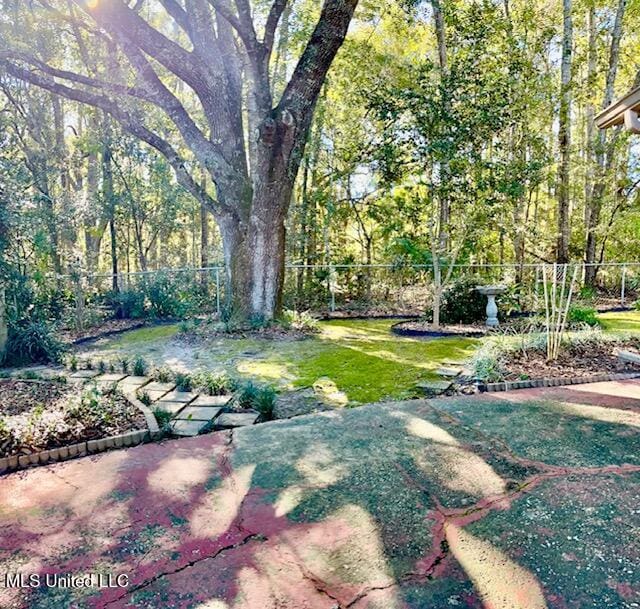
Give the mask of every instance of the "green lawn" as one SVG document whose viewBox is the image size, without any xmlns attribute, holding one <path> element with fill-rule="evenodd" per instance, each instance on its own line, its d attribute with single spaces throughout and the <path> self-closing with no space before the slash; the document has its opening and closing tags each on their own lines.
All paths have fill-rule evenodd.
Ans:
<svg viewBox="0 0 640 609">
<path fill-rule="evenodd" d="M 640 331 L 640 311 L 637 311 L 625 311 L 605 313 L 598 316 L 603 328 L 605 331 L 628 332 Z"/>
<path fill-rule="evenodd" d="M 303 340 L 282 340 L 221 338 L 205 345 L 190 344 L 175 338 L 177 326 L 169 325 L 132 331 L 111 339 L 102 340 L 80 353 L 80 357 L 109 360 L 117 357 L 141 355 L 154 365 L 167 365 L 179 370 L 213 369 L 225 369 L 232 374 L 273 383 L 283 387 L 299 387 L 308 386 L 321 377 L 329 377 L 351 402 L 368 402 L 407 396 L 418 381 L 435 377 L 434 371 L 446 361 L 459 362 L 469 358 L 479 341 L 466 338 L 451 338 L 428 340 L 401 337 L 391 334 L 390 327 L 396 320 L 333 320 L 320 323 L 321 331 L 317 336 Z"/>
</svg>

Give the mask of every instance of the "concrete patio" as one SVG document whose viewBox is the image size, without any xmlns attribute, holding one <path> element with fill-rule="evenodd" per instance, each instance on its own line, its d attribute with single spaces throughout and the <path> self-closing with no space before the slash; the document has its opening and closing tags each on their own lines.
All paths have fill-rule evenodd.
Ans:
<svg viewBox="0 0 640 609">
<path fill-rule="evenodd" d="M 0 588 L 0 606 L 10 608 L 138 608 L 365 609 L 476 607 L 499 609 L 631 608 L 640 606 L 640 430 L 640 381 L 623 381 L 446 399 L 402 402 L 335 411 L 187 439 L 144 445 L 0 477 L 0 557 L 3 573 L 41 574 L 82 574 L 127 575 L 128 587 L 78 588 Z"/>
</svg>

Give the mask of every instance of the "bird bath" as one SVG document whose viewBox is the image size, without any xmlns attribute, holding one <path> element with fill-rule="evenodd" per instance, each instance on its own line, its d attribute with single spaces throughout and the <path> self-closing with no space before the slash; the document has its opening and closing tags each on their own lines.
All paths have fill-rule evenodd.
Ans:
<svg viewBox="0 0 640 609">
<path fill-rule="evenodd" d="M 495 297 L 505 292 L 507 288 L 503 285 L 490 285 L 486 286 L 477 286 L 476 290 L 487 297 L 487 302 L 486 313 L 487 317 L 485 326 L 492 327 L 498 326 L 499 322 L 497 317 L 498 311 L 497 305 L 495 301 Z"/>
</svg>

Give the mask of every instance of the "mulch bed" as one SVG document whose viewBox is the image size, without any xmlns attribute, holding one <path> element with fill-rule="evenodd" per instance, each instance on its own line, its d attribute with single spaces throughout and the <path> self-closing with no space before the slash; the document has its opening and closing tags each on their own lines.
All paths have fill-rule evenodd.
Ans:
<svg viewBox="0 0 640 609">
<path fill-rule="evenodd" d="M 102 321 L 99 325 L 81 330 L 71 328 L 61 329 L 58 334 L 63 341 L 71 343 L 79 343 L 123 332 L 134 329 L 138 329 L 149 324 L 146 320 L 136 319 L 107 319 Z"/>
<path fill-rule="evenodd" d="M 628 363 L 620 362 L 617 357 L 617 352 L 621 349 L 637 350 L 640 341 L 634 340 L 626 343 L 591 343 L 587 345 L 574 345 L 564 350 L 556 361 L 546 362 L 546 352 L 542 350 L 528 350 L 526 355 L 519 351 L 511 353 L 509 360 L 505 364 L 505 380 L 576 378 L 586 378 L 591 377 L 598 373 L 612 373 L 635 372 L 640 371 L 640 366 Z"/>
<path fill-rule="evenodd" d="M 25 454 L 119 434 L 129 431 L 147 428 L 144 414 L 120 395 L 115 393 L 99 395 L 97 404 L 78 406 L 77 397 L 83 389 L 58 381 L 26 380 L 0 380 L 0 457 L 18 454 Z"/>
<path fill-rule="evenodd" d="M 306 339 L 317 334 L 317 331 L 310 331 L 290 329 L 286 329 L 276 325 L 263 328 L 253 329 L 237 329 L 225 331 L 215 327 L 215 325 L 204 324 L 192 330 L 186 332 L 182 332 L 176 335 L 175 339 L 188 344 L 194 344 L 224 338 L 236 339 L 257 338 L 269 340 L 287 341 L 294 341 Z"/>
<path fill-rule="evenodd" d="M 458 324 L 454 325 L 442 325 L 435 329 L 430 322 L 423 320 L 410 320 L 394 324 L 391 328 L 392 332 L 402 336 L 431 337 L 462 336 L 472 337 L 485 335 L 488 331 L 485 325 Z"/>
</svg>

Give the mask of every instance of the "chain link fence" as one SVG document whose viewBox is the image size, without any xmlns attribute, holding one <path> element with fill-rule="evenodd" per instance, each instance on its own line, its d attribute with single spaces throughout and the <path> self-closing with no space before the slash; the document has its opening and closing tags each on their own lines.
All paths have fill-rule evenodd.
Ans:
<svg viewBox="0 0 640 609">
<path fill-rule="evenodd" d="M 40 289 L 58 294 L 61 301 L 56 308 L 59 317 L 67 319 L 70 324 L 93 325 L 99 318 L 112 317 L 132 318 L 145 316 L 182 318 L 205 314 L 220 314 L 225 302 L 225 269 L 221 265 L 204 268 L 167 269 L 155 271 L 109 274 L 88 274 L 77 272 L 41 281 Z M 431 309 L 433 298 L 433 268 L 426 265 L 338 265 L 287 265 L 283 297 L 285 308 L 311 311 L 319 315 L 370 316 L 392 315 L 401 316 L 419 316 Z M 509 288 L 501 300 L 513 311 L 524 313 L 539 311 L 542 291 L 542 264 L 457 265 L 452 269 L 449 284 L 462 280 L 474 282 L 478 285 L 502 284 Z M 573 299 L 587 303 L 600 311 L 632 306 L 640 296 L 640 263 L 608 263 L 598 265 L 595 287 L 587 287 L 584 283 L 586 265 L 580 264 L 580 289 Z"/>
</svg>

